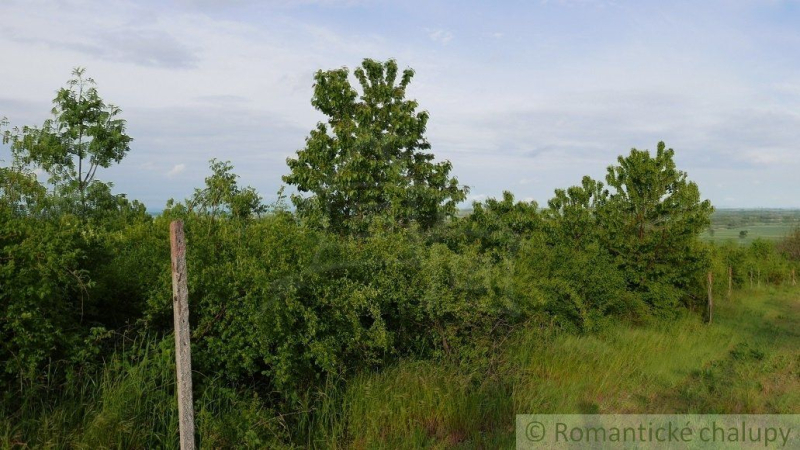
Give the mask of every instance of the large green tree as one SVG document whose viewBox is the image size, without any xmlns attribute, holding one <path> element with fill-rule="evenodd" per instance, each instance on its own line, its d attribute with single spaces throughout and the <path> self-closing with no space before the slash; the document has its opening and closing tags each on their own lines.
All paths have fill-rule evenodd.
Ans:
<svg viewBox="0 0 800 450">
<path fill-rule="evenodd" d="M 59 198 L 76 200 L 82 213 L 87 209 L 88 197 L 108 191 L 107 187 L 97 185 L 96 174 L 99 167 L 107 168 L 113 163 L 119 163 L 129 150 L 129 145 L 132 140 L 126 133 L 126 122 L 119 118 L 120 109 L 103 101 L 98 94 L 94 80 L 86 76 L 84 68 L 75 68 L 67 86 L 59 90 L 53 102 L 52 118 L 45 121 L 41 127 L 26 126 L 4 135 L 4 140 L 10 143 L 16 167 L 41 167 L 49 176 L 49 180 Z"/>
<path fill-rule="evenodd" d="M 618 166 L 609 166 L 606 181 L 612 192 L 597 213 L 601 215 L 599 222 L 603 227 L 605 244 L 625 273 L 629 287 L 653 307 L 655 312 L 674 311 L 679 301 L 691 295 L 697 275 L 710 264 L 705 253 L 698 244 L 698 236 L 709 224 L 713 208 L 708 200 L 702 200 L 696 183 L 689 181 L 686 173 L 677 169 L 674 160 L 674 150 L 666 148 L 664 142 L 659 142 L 655 156 L 646 150 L 632 149 L 628 156 L 618 158 Z"/>
<path fill-rule="evenodd" d="M 456 205 L 466 197 L 467 189 L 458 185 L 457 179 L 449 175 L 452 167 L 450 161 L 434 162 L 430 144 L 424 136 L 429 116 L 425 111 L 417 112 L 418 102 L 405 99 L 407 88 L 414 74 L 410 68 L 399 73 L 396 61 L 380 62 L 366 58 L 354 74 L 361 88 L 360 93 L 350 84 L 348 68 L 316 72 L 312 105 L 328 117 L 327 123 L 320 122 L 307 139 L 305 148 L 297 151 L 297 157 L 287 159 L 291 173 L 282 178 L 286 183 L 296 186 L 301 195 L 293 195 L 292 199 L 301 217 L 338 232 L 359 234 L 364 232 L 375 219 L 379 217 L 395 225 L 405 226 L 413 221 L 426 229 L 456 212 Z"/>
</svg>

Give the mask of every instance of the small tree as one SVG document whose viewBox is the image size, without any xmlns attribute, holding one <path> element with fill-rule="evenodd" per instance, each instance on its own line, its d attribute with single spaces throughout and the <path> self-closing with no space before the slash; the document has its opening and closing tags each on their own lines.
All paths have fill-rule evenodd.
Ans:
<svg viewBox="0 0 800 450">
<path fill-rule="evenodd" d="M 417 112 L 417 102 L 405 99 L 406 90 L 415 72 L 408 68 L 399 75 L 397 63 L 392 60 L 383 63 L 366 58 L 354 74 L 361 87 L 361 94 L 351 86 L 346 68 L 316 72 L 312 105 L 328 117 L 327 124 L 320 122 L 307 139 L 305 148 L 297 152 L 297 157 L 286 159 L 291 172 L 282 179 L 310 196 L 292 195 L 292 201 L 301 217 L 338 232 L 363 233 L 375 217 L 381 217 L 402 226 L 414 221 L 425 229 L 456 213 L 456 205 L 466 197 L 467 189 L 458 185 L 457 179 L 450 177 L 451 164 L 447 161 L 433 163 L 434 156 L 426 151 L 431 148 L 424 135 L 428 119 L 428 112 Z"/>
<path fill-rule="evenodd" d="M 222 215 L 240 219 L 244 219 L 259 216 L 268 209 L 262 203 L 260 197 L 253 187 L 240 188 L 237 181 L 239 175 L 233 174 L 233 166 L 229 161 L 223 162 L 213 159 L 208 163 L 213 174 L 205 179 L 206 187 L 202 189 L 196 189 L 194 194 L 188 202 L 189 209 L 213 217 Z"/>
<path fill-rule="evenodd" d="M 82 213 L 86 210 L 87 199 L 99 167 L 107 168 L 113 163 L 119 163 L 129 150 L 129 145 L 132 140 L 125 132 L 125 121 L 119 118 L 120 109 L 103 101 L 97 93 L 94 80 L 85 76 L 85 68 L 75 68 L 66 87 L 59 90 L 53 102 L 53 118 L 45 121 L 41 128 L 27 126 L 4 135 L 5 142 L 11 142 L 11 150 L 18 165 L 40 167 L 50 175 L 49 182 L 54 185 L 56 193 L 63 198 L 78 197 Z"/>
<path fill-rule="evenodd" d="M 741 230 L 739 233 L 739 238 L 741 239 L 745 239 L 748 235 L 748 230 Z"/>
</svg>

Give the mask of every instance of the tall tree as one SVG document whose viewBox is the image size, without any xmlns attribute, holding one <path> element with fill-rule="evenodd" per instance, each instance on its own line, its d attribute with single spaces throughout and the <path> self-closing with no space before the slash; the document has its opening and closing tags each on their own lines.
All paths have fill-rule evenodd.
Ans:
<svg viewBox="0 0 800 450">
<path fill-rule="evenodd" d="M 699 233 L 709 225 L 713 208 L 708 200 L 701 200 L 698 186 L 687 179 L 687 174 L 677 169 L 674 160 L 674 150 L 666 148 L 664 142 L 659 142 L 655 156 L 646 150 L 632 149 L 628 156 L 618 158 L 618 165 L 609 167 L 606 179 L 607 185 L 614 190 L 598 211 L 600 223 L 605 226 L 605 243 L 624 271 L 630 288 L 639 293 L 656 310 L 671 311 L 681 299 L 687 297 L 698 274 L 708 265 L 707 256 L 697 245 Z"/>
<path fill-rule="evenodd" d="M 86 76 L 84 68 L 75 68 L 66 87 L 59 90 L 53 102 L 52 118 L 45 121 L 42 127 L 25 127 L 5 137 L 11 144 L 12 153 L 19 164 L 39 167 L 47 172 L 58 196 L 66 197 L 78 197 L 82 212 L 86 209 L 87 197 L 93 186 L 98 168 L 108 168 L 113 163 L 119 163 L 128 151 L 132 138 L 126 134 L 125 121 L 119 118 L 120 109 L 103 101 L 98 94 L 94 80 Z"/>
<path fill-rule="evenodd" d="M 291 172 L 282 179 L 310 196 L 293 195 L 292 200 L 301 216 L 337 232 L 363 233 L 377 216 L 402 226 L 415 222 L 425 229 L 456 212 L 456 205 L 466 197 L 467 188 L 459 186 L 456 178 L 450 177 L 451 165 L 449 161 L 433 163 L 434 156 L 427 152 L 431 147 L 424 135 L 429 117 L 427 111 L 417 112 L 418 102 L 405 98 L 407 88 L 414 74 L 410 68 L 398 73 L 398 65 L 393 59 L 383 63 L 366 58 L 354 74 L 361 87 L 360 93 L 350 85 L 348 68 L 316 72 L 312 105 L 328 117 L 327 124 L 320 122 L 307 139 L 305 148 L 297 151 L 297 157 L 286 159 Z"/>
</svg>

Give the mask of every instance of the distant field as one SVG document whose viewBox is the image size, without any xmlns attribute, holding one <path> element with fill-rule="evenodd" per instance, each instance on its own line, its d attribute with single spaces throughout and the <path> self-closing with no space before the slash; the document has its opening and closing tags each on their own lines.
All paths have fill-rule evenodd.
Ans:
<svg viewBox="0 0 800 450">
<path fill-rule="evenodd" d="M 793 224 L 752 224 L 754 225 L 741 226 L 733 229 L 723 228 L 713 228 L 713 237 L 710 230 L 704 231 L 701 235 L 701 239 L 709 241 L 720 242 L 731 240 L 739 242 L 744 245 L 749 243 L 758 238 L 770 240 L 779 240 L 786 236 L 793 228 Z M 742 230 L 748 231 L 746 238 L 740 238 L 739 235 Z"/>
<path fill-rule="evenodd" d="M 717 210 L 712 217 L 712 223 L 710 229 L 701 234 L 701 239 L 709 241 L 720 242 L 731 240 L 746 245 L 757 239 L 763 239 L 777 241 L 788 235 L 796 227 L 800 226 L 800 210 Z M 747 231 L 746 237 L 740 238 L 741 231 Z"/>
</svg>

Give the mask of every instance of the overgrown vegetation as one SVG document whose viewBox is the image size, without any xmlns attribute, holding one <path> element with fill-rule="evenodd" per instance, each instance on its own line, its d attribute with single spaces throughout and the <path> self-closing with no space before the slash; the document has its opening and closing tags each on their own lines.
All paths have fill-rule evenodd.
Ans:
<svg viewBox="0 0 800 450">
<path fill-rule="evenodd" d="M 793 411 L 791 393 L 768 404 L 728 402 L 701 395 L 689 404 L 681 393 L 713 389 L 711 379 L 736 379 L 727 367 L 712 366 L 729 352 L 753 371 L 768 354 L 769 333 L 742 315 L 768 311 L 778 330 L 798 319 L 779 291 L 748 298 L 735 293 L 712 327 L 703 325 L 706 272 L 713 271 L 715 295 L 727 297 L 729 269 L 733 289 L 789 286 L 798 262 L 796 233 L 779 245 L 759 240 L 748 247 L 704 244 L 697 237 L 710 223 L 711 205 L 674 162 L 674 152 L 660 142 L 655 153 L 634 149 L 609 167 L 605 182 L 585 177 L 578 186 L 557 190 L 545 208 L 515 200 L 512 194 L 473 205 L 472 215 L 455 217 L 455 206 L 467 192 L 450 174 L 450 162 L 434 163 L 424 134 L 427 117 L 404 94 L 414 72 L 404 71 L 397 86 L 397 63 L 366 60 L 355 73 L 363 92 L 351 88 L 344 70 L 317 73 L 313 105 L 330 118 L 312 132 L 284 180 L 299 187 L 292 212 L 282 200 L 266 206 L 254 189 L 240 186 L 230 163 L 213 161 L 205 185 L 184 201 L 170 201 L 161 216 L 151 218 L 139 203 L 111 193 L 111 185 L 95 179 L 95 171 L 123 158 L 130 142 L 119 108 L 107 107 L 81 69 L 56 98 L 55 118 L 44 125 L 5 131 L 4 140 L 11 145 L 12 163 L 0 169 L 0 378 L 0 442 L 4 447 L 149 448 L 177 446 L 168 224 L 182 218 L 186 226 L 197 422 L 200 445 L 216 448 L 244 447 L 499 446 L 507 445 L 514 412 L 677 411 Z M 796 355 L 787 344 L 773 362 L 778 372 L 796 385 Z M 731 331 L 747 326 L 753 342 Z M 776 337 L 796 345 L 797 336 L 787 332 Z M 43 184 L 34 174 L 39 168 L 51 175 Z"/>
</svg>

